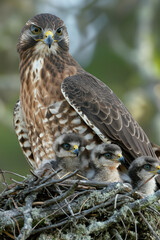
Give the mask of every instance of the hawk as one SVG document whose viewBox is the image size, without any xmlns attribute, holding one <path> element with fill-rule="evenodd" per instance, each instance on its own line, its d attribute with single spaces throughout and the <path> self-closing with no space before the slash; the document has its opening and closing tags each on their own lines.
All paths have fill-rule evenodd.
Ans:
<svg viewBox="0 0 160 240">
<path fill-rule="evenodd" d="M 128 174 L 131 180 L 131 184 L 133 188 L 134 189 L 138 187 L 139 187 L 139 191 L 147 195 L 152 194 L 153 194 L 157 187 L 156 183 L 155 178 L 156 175 L 160 173 L 160 165 L 159 160 L 154 158 L 145 156 L 140 156 L 142 157 L 139 157 L 132 162 L 128 170 Z M 149 181 L 145 183 L 146 180 L 149 180 Z M 150 177 L 154 176 L 153 178 Z M 150 178 L 151 178 L 150 181 L 149 178 Z M 141 184 L 143 184 L 144 182 L 144 185 Z"/>
<path fill-rule="evenodd" d="M 118 145 L 114 144 L 107 144 L 103 143 L 98 145 L 92 150 L 90 160 L 91 161 L 90 164 L 91 169 L 89 170 L 87 174 L 87 178 L 92 179 L 99 181 L 118 182 L 122 182 L 122 180 L 119 173 L 118 168 L 121 163 L 121 161 L 123 161 L 122 151 Z"/>
<path fill-rule="evenodd" d="M 39 14 L 30 19 L 25 25 L 20 34 L 17 47 L 20 58 L 20 78 L 21 84 L 20 95 L 20 99 L 15 106 L 14 119 L 15 130 L 20 144 L 26 157 L 33 168 L 38 168 L 44 160 L 55 159 L 55 153 L 52 146 L 56 138 L 65 133 L 75 133 L 81 135 L 88 142 L 86 149 L 90 151 L 98 144 L 104 143 L 115 143 L 121 147 L 126 160 L 130 163 L 134 159 L 142 155 L 156 157 L 148 137 L 123 104 L 108 86 L 94 76 L 85 71 L 73 58 L 69 52 L 69 40 L 66 27 L 61 19 L 54 15 L 50 14 Z"/>
</svg>

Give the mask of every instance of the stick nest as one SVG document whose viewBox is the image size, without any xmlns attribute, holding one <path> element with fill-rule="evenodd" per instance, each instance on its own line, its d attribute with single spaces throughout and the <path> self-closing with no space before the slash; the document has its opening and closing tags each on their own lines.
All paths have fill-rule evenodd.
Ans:
<svg viewBox="0 0 160 240">
<path fill-rule="evenodd" d="M 153 195 L 145 197 L 138 193 L 133 191 L 127 184 L 117 183 L 98 182 L 83 180 L 72 180 L 77 171 L 66 176 L 60 179 L 56 177 L 58 171 L 53 173 L 49 176 L 37 177 L 35 175 L 25 178 L 22 182 L 18 182 L 11 185 L 6 185 L 5 189 L 0 195 L 0 239 L 38 239 L 73 240 L 110 239 L 115 239 L 119 240 L 123 239 L 130 240 L 134 239 L 156 240 L 160 239 L 160 205 L 158 201 L 160 198 L 160 190 Z"/>
</svg>

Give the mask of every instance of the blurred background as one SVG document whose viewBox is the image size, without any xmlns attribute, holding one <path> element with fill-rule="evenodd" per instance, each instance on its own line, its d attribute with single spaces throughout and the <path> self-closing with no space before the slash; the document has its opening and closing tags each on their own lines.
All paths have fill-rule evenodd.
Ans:
<svg viewBox="0 0 160 240">
<path fill-rule="evenodd" d="M 70 52 L 74 57 L 86 70 L 102 80 L 109 86 L 124 103 L 148 135 L 151 141 L 160 145 L 160 13 L 160 4 L 158 0 L 98 0 L 66 0 L 0 0 L 0 168 L 6 170 L 25 175 L 29 173 L 29 167 L 23 155 L 17 140 L 12 123 L 14 106 L 19 96 L 20 83 L 19 78 L 19 57 L 16 48 L 17 40 L 20 32 L 26 21 L 33 16 L 39 13 L 46 12 L 54 14 L 63 19 L 68 29 L 70 40 Z"/>
</svg>

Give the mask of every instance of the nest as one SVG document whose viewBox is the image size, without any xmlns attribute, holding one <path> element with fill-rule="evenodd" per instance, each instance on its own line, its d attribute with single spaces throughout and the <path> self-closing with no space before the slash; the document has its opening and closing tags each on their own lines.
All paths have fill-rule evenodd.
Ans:
<svg viewBox="0 0 160 240">
<path fill-rule="evenodd" d="M 34 175 L 25 178 L 22 182 L 18 182 L 8 186 L 0 195 L 0 239 L 43 239 L 68 240 L 115 239 L 119 240 L 124 239 L 128 240 L 143 239 L 160 239 L 160 205 L 158 201 L 160 198 L 160 190 L 154 194 L 144 197 L 140 194 L 132 190 L 127 184 L 119 183 L 98 182 L 85 180 L 71 180 L 78 173 L 76 171 L 60 179 L 56 177 L 58 170 L 48 176 L 38 177 Z"/>
</svg>

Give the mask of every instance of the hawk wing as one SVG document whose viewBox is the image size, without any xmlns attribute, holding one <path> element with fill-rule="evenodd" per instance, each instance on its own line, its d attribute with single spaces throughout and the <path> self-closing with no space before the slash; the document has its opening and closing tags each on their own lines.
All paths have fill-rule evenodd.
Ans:
<svg viewBox="0 0 160 240">
<path fill-rule="evenodd" d="M 81 117 L 85 121 L 87 125 L 91 127 L 94 131 L 102 140 L 104 143 L 108 140 L 119 145 L 122 149 L 126 156 L 128 161 L 131 162 L 135 158 L 142 155 L 152 156 L 155 157 L 152 147 L 148 138 L 138 123 L 134 120 L 132 116 L 123 104 L 113 92 L 113 91 L 102 82 L 98 79 L 87 73 L 76 75 L 65 78 L 62 84 L 61 89 L 64 96 L 69 103 Z"/>
<path fill-rule="evenodd" d="M 18 100 L 15 105 L 14 110 L 13 123 L 18 140 L 23 152 L 31 167 L 34 168 L 35 163 L 32 152 L 31 147 L 31 146 L 28 135 L 28 130 L 24 120 L 21 106 L 20 101 L 21 100 Z"/>
</svg>

